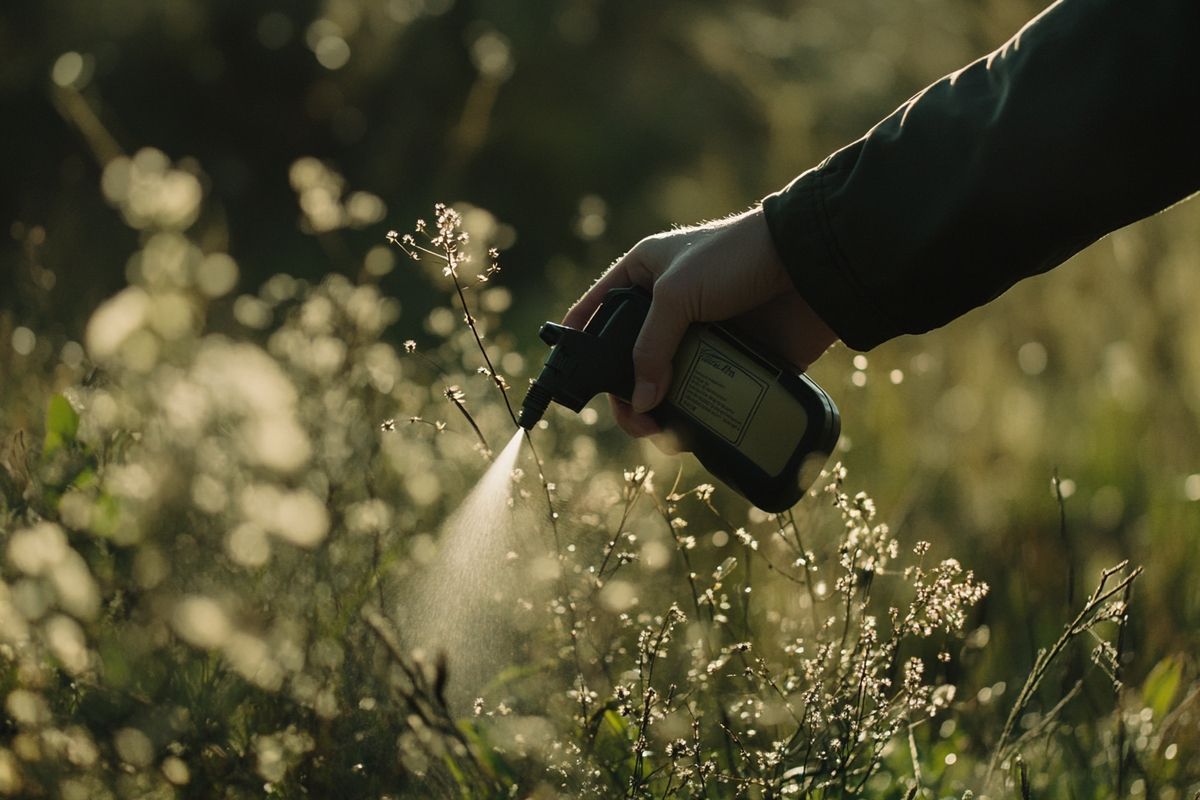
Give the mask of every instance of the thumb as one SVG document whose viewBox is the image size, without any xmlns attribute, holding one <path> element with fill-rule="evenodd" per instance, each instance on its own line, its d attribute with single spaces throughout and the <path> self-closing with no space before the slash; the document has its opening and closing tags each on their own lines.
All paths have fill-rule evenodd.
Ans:
<svg viewBox="0 0 1200 800">
<path fill-rule="evenodd" d="M 653 292 L 650 309 L 633 349 L 635 384 L 630 402 L 637 413 L 645 413 L 659 404 L 665 395 L 671 379 L 671 365 L 672 359 L 691 321 L 682 304 L 678 303 L 673 296 L 658 287 Z"/>
</svg>

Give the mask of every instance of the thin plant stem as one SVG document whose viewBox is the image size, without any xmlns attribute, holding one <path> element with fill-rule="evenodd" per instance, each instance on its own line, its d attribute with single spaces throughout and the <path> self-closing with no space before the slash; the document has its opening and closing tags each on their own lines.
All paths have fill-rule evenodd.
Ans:
<svg viewBox="0 0 1200 800">
<path fill-rule="evenodd" d="M 617 527 L 617 534 L 610 539 L 605 549 L 604 556 L 596 574 L 598 587 L 603 577 L 604 571 L 621 536 L 629 516 L 634 506 L 643 494 L 646 479 L 652 473 L 648 470 L 643 473 L 642 478 L 637 483 L 627 500 Z"/>
<path fill-rule="evenodd" d="M 803 563 L 805 577 L 804 583 L 809 600 L 810 612 L 814 635 L 820 630 L 820 624 L 818 616 L 818 600 L 811 578 L 815 565 L 810 563 L 809 554 L 801 538 L 798 524 L 796 522 L 793 510 L 789 509 L 786 514 L 795 538 L 800 557 Z"/>
<path fill-rule="evenodd" d="M 1124 683 L 1121 679 L 1122 670 L 1121 668 L 1125 650 L 1128 616 L 1127 611 L 1131 598 L 1132 584 L 1127 584 L 1124 589 L 1122 603 L 1125 610 L 1118 622 L 1116 649 L 1113 666 L 1113 677 L 1116 684 L 1116 718 L 1117 733 L 1115 746 L 1116 750 L 1116 795 L 1121 797 L 1125 781 L 1126 741 L 1127 732 L 1123 716 L 1121 712 L 1125 691 Z"/>
<path fill-rule="evenodd" d="M 1040 651 L 1032 669 L 1010 712 L 990 760 L 984 783 L 989 783 L 996 767 L 1012 748 L 1007 743 L 1020 717 L 1044 678 L 1050 666 L 1066 647 L 1071 640 L 1090 629 L 1097 613 L 1108 600 L 1117 595 L 1124 593 L 1144 570 L 1139 566 L 1129 571 L 1113 587 L 1108 585 L 1110 579 L 1128 567 L 1128 561 L 1124 561 L 1104 571 L 1096 588 L 1089 597 L 1083 608 L 1065 628 L 1059 638 L 1049 649 Z"/>
<path fill-rule="evenodd" d="M 484 453 L 490 456 L 493 452 L 488 443 L 482 431 L 462 401 L 462 393 L 456 386 L 446 387 L 444 394 L 445 396 L 462 414 L 476 434 L 482 446 Z"/>
</svg>

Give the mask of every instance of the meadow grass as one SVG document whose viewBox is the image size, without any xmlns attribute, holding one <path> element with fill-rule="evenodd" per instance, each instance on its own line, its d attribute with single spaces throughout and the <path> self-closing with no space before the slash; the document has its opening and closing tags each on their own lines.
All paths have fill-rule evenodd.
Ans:
<svg viewBox="0 0 1200 800">
<path fill-rule="evenodd" d="M 556 408 L 527 437 L 503 514 L 514 539 L 478 567 L 509 577 L 492 597 L 466 581 L 455 588 L 462 602 L 480 602 L 491 633 L 475 642 L 484 671 L 463 675 L 451 652 L 410 646 L 405 602 L 439 557 L 438 533 L 515 429 L 511 394 L 535 366 L 504 343 L 501 315 L 513 299 L 498 280 L 498 254 L 466 234 L 456 209 L 438 205 L 434 224 L 388 238 L 445 291 L 446 305 L 424 311 L 424 330 L 410 328 L 371 272 L 309 284 L 280 274 L 252 293 L 232 297 L 237 266 L 228 256 L 206 252 L 186 232 L 197 208 L 144 205 L 155 186 L 187 180 L 165 157 L 140 154 L 124 165 L 143 191 L 109 196 L 141 236 L 129 286 L 94 312 L 81 356 L 60 343 L 23 353 L 4 347 L 0 463 L 0 684 L 6 715 L 0 735 L 0 794 L 28 797 L 1011 797 L 1188 797 L 1200 791 L 1193 667 L 1171 652 L 1132 676 L 1130 616 L 1142 570 L 1124 561 L 1097 574 L 1067 558 L 1047 567 L 1071 586 L 1057 630 L 1040 639 L 1031 667 L 978 688 L 998 625 L 980 622 L 985 604 L 997 602 L 969 553 L 899 533 L 841 463 L 833 463 L 799 506 L 780 515 L 759 513 L 686 463 L 630 451 L 591 409 L 577 416 Z M 1059 491 L 1060 530 L 1044 532 L 1069 542 L 1066 501 Z M 217 330 L 207 320 L 227 308 L 237 323 Z M 13 323 L 0 317 L 0 343 L 13 340 Z M 988 616 L 1022 623 L 1016 609 Z"/>
</svg>

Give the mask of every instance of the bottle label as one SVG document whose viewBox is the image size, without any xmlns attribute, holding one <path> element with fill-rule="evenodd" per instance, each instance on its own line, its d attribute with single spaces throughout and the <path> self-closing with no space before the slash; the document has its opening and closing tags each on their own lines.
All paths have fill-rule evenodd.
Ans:
<svg viewBox="0 0 1200 800">
<path fill-rule="evenodd" d="M 796 451 L 808 427 L 808 416 L 801 402 L 781 384 L 779 370 L 728 340 L 718 331 L 695 325 L 685 336 L 674 361 L 674 379 L 668 398 L 673 405 L 696 422 L 698 426 L 731 445 L 770 476 L 780 475 Z"/>
<path fill-rule="evenodd" d="M 750 423 L 769 386 L 768 377 L 758 365 L 743 357 L 732 348 L 720 346 L 724 343 L 712 337 L 701 337 L 692 351 L 682 373 L 682 379 L 676 381 L 672 393 L 672 402 L 710 430 L 735 446 L 740 445 Z"/>
</svg>

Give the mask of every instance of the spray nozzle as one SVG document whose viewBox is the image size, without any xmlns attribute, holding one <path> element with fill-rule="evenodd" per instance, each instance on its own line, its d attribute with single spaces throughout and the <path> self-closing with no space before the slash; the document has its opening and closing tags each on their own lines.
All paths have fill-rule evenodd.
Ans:
<svg viewBox="0 0 1200 800">
<path fill-rule="evenodd" d="M 526 430 L 531 430 L 534 424 L 541 419 L 549 405 L 550 401 L 554 399 L 552 390 L 546 387 L 544 383 L 539 381 L 532 382 L 524 400 L 518 418 L 518 424 Z"/>
<path fill-rule="evenodd" d="M 582 331 L 547 321 L 540 329 L 539 337 L 552 348 L 540 374 L 531 384 L 521 409 L 517 423 L 528 431 L 542 417 L 552 400 L 578 413 L 596 394 L 607 392 L 627 400 L 632 392 L 633 382 L 632 349 L 649 309 L 650 297 L 643 289 L 633 287 L 609 291 Z"/>
</svg>

